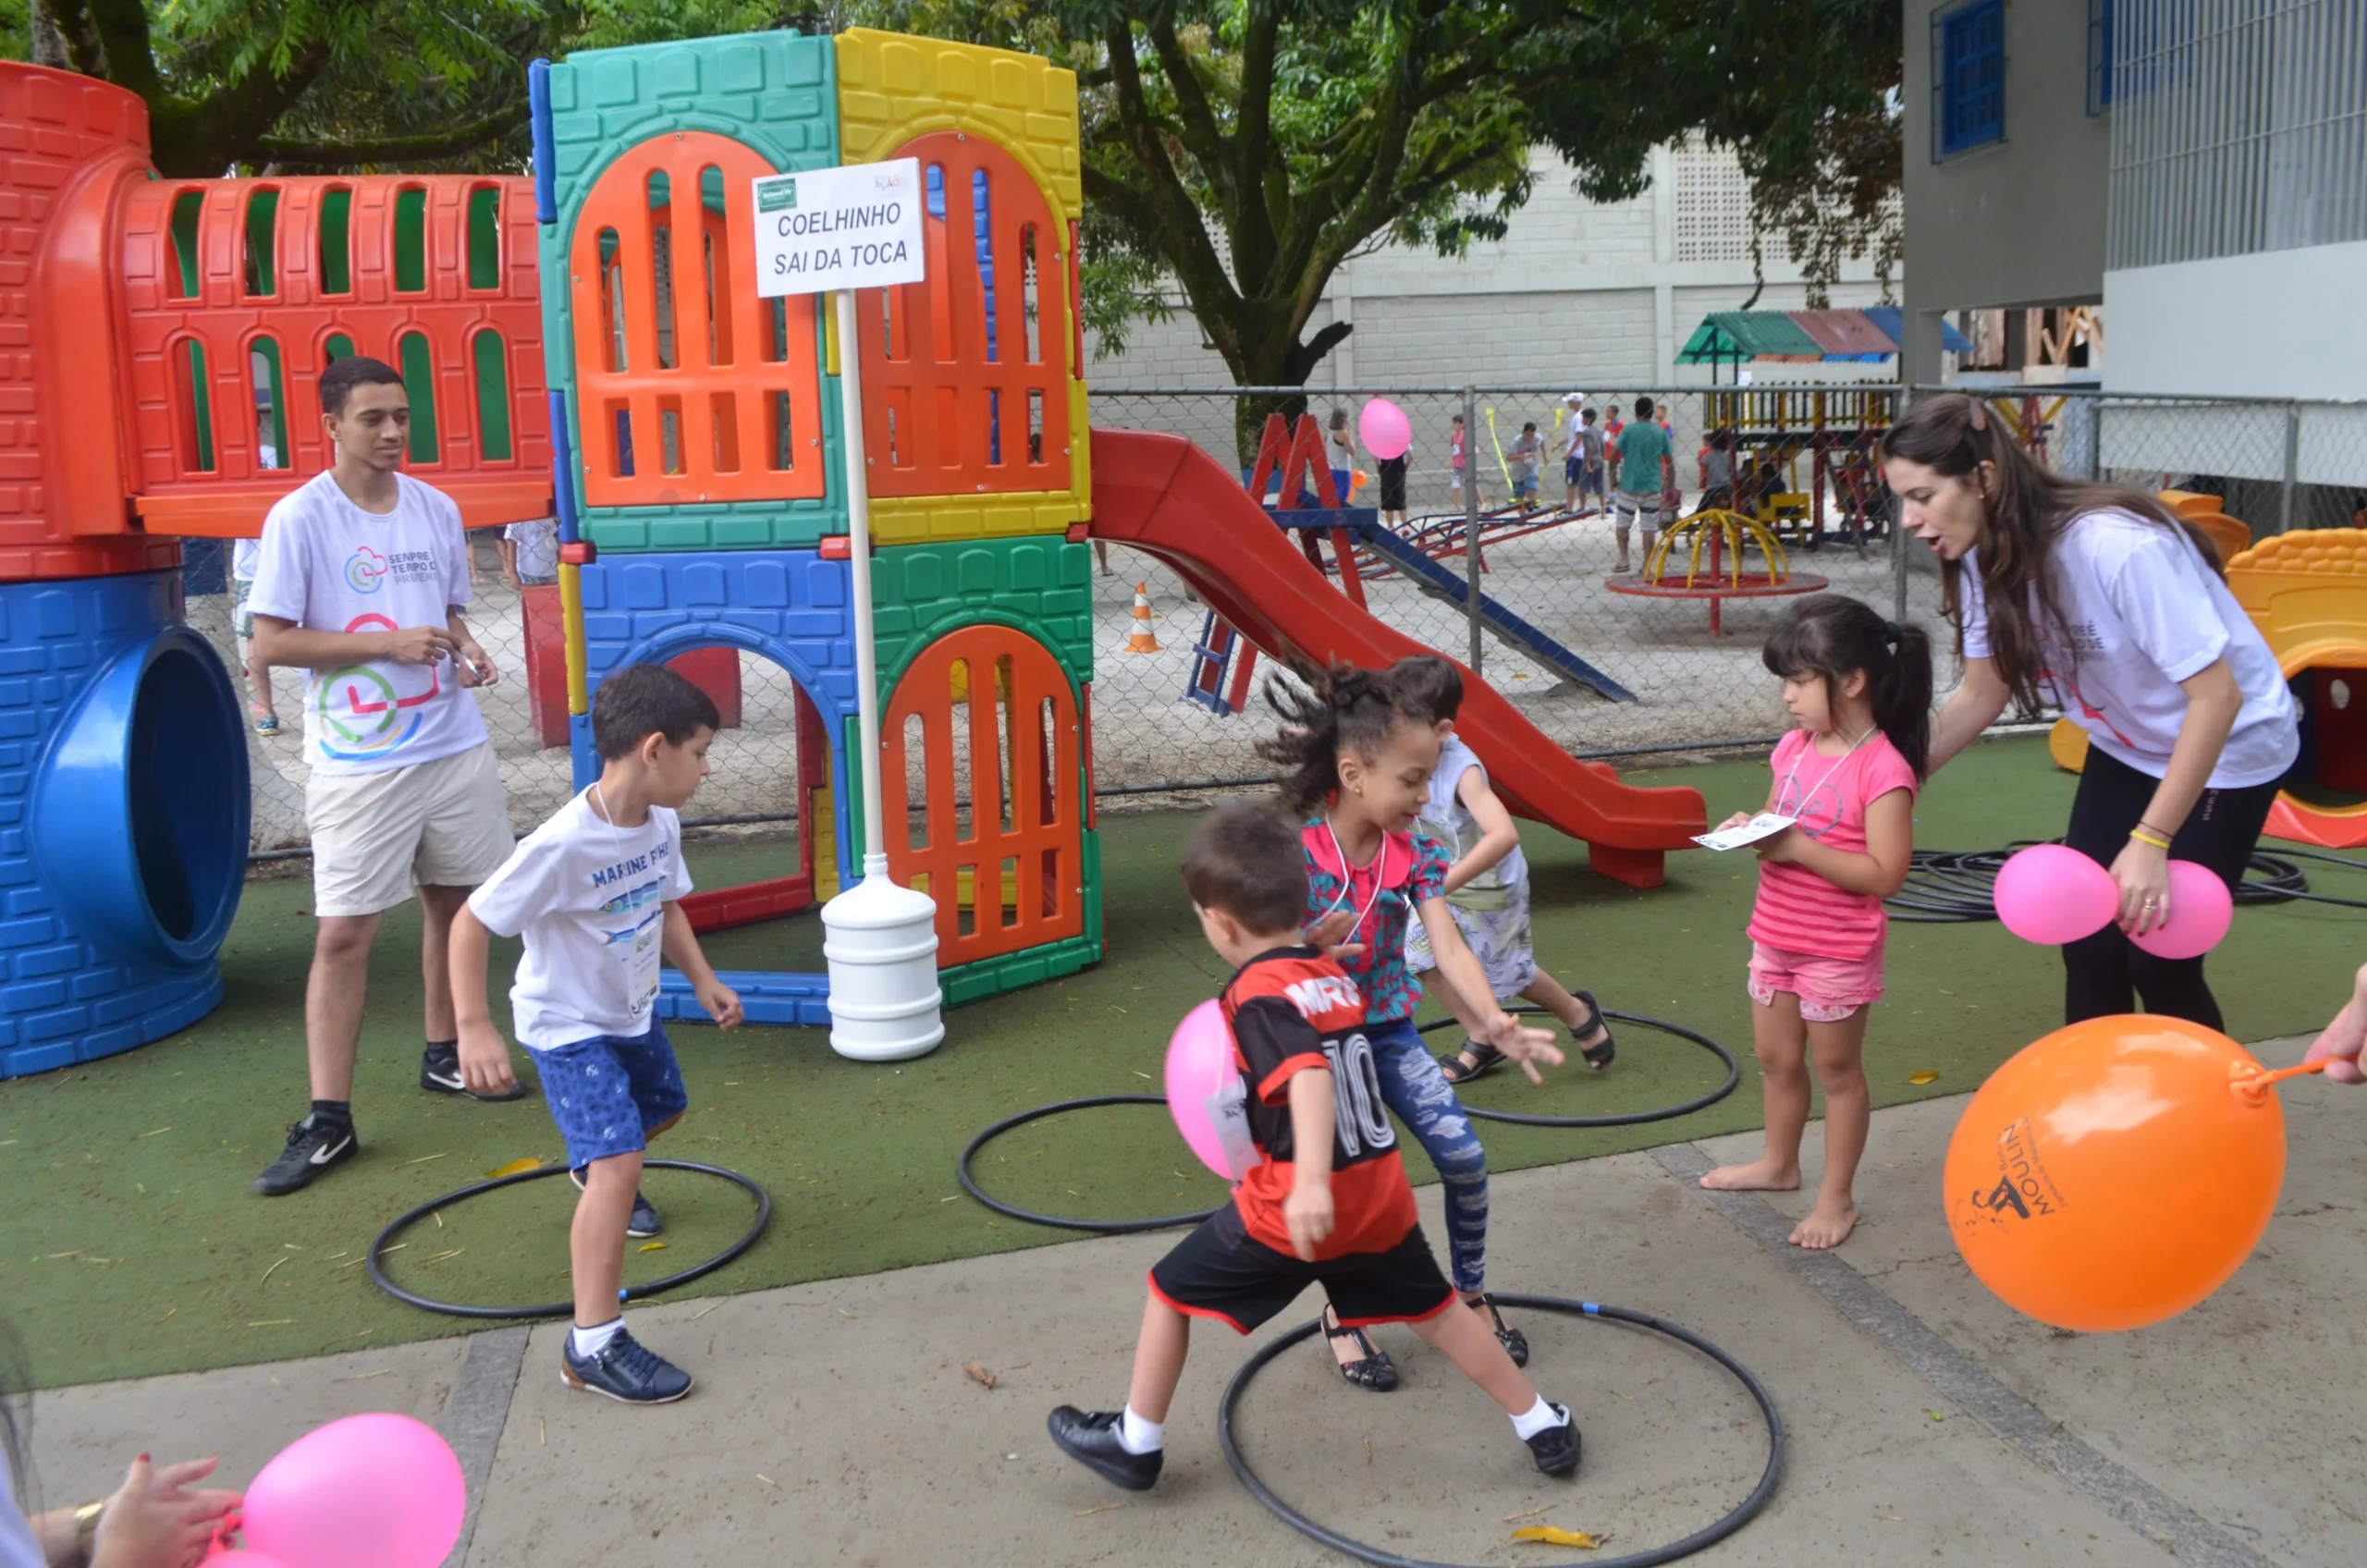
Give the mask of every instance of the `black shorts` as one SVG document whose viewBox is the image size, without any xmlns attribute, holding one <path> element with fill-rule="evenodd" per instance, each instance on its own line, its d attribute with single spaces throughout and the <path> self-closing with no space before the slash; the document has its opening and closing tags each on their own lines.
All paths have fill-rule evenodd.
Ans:
<svg viewBox="0 0 2367 1568">
<path fill-rule="evenodd" d="M 1380 464 L 1379 482 L 1380 499 L 1378 504 L 1382 510 L 1406 510 L 1406 473 L 1403 459 L 1393 462 L 1384 461 Z"/>
<path fill-rule="evenodd" d="M 1342 1323 L 1349 1327 L 1425 1320 L 1444 1312 L 1458 1297 L 1439 1267 L 1418 1225 L 1386 1252 L 1356 1254 L 1309 1263 L 1250 1238 L 1237 1207 L 1231 1203 L 1207 1220 L 1154 1266 L 1149 1276 L 1151 1290 L 1167 1305 L 1188 1315 L 1220 1318 L 1245 1335 L 1282 1311 L 1311 1283 L 1321 1283 Z"/>
</svg>

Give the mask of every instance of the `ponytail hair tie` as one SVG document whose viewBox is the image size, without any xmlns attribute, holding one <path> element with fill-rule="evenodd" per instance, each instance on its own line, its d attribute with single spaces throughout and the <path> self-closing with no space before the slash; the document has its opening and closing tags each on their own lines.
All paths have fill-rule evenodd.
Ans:
<svg viewBox="0 0 2367 1568">
<path fill-rule="evenodd" d="M 1904 628 L 1900 622 L 1885 619 L 1883 625 L 1885 645 L 1895 648 L 1904 635 Z"/>
<path fill-rule="evenodd" d="M 1986 433 L 1988 426 L 1988 414 L 1981 399 L 1968 398 L 1969 411 L 1968 422 L 1971 430 L 1977 433 Z"/>
</svg>

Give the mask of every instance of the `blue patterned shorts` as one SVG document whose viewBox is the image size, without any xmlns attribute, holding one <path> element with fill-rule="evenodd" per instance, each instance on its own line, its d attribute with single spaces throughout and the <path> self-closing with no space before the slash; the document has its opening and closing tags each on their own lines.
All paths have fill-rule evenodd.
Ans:
<svg viewBox="0 0 2367 1568">
<path fill-rule="evenodd" d="M 533 1053 L 547 1107 L 564 1140 L 570 1169 L 581 1170 L 598 1159 L 644 1150 L 649 1138 L 679 1118 L 689 1103 L 677 1061 L 663 1024 L 653 1019 L 649 1031 L 641 1036 L 596 1036 Z"/>
</svg>

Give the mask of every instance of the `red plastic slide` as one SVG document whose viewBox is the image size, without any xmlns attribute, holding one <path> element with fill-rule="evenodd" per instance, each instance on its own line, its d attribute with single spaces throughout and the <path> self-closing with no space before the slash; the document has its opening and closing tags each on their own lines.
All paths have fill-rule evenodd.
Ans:
<svg viewBox="0 0 2367 1568">
<path fill-rule="evenodd" d="M 1356 607 L 1311 565 L 1232 473 L 1192 443 L 1169 435 L 1096 429 L 1092 432 L 1093 535 L 1148 551 L 1176 569 L 1204 600 L 1269 658 L 1340 662 L 1373 668 L 1428 649 Z M 1483 680 L 1471 679 L 1456 729 L 1488 767 L 1494 787 L 1512 810 L 1588 842 L 1594 870 L 1640 888 L 1662 883 L 1663 851 L 1691 847 L 1691 836 L 1706 829 L 1704 801 L 1690 788 L 1641 789 L 1623 784 L 1612 767 L 1570 757 Z"/>
</svg>

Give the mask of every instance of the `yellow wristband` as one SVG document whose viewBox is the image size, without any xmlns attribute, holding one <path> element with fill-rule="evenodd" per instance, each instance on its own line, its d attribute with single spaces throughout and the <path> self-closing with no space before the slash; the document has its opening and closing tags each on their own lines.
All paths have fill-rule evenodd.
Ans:
<svg viewBox="0 0 2367 1568">
<path fill-rule="evenodd" d="M 2140 827 L 2130 830 L 2128 835 L 2131 839 L 2166 851 L 2172 848 L 2170 841 L 2149 832 Z"/>
</svg>

